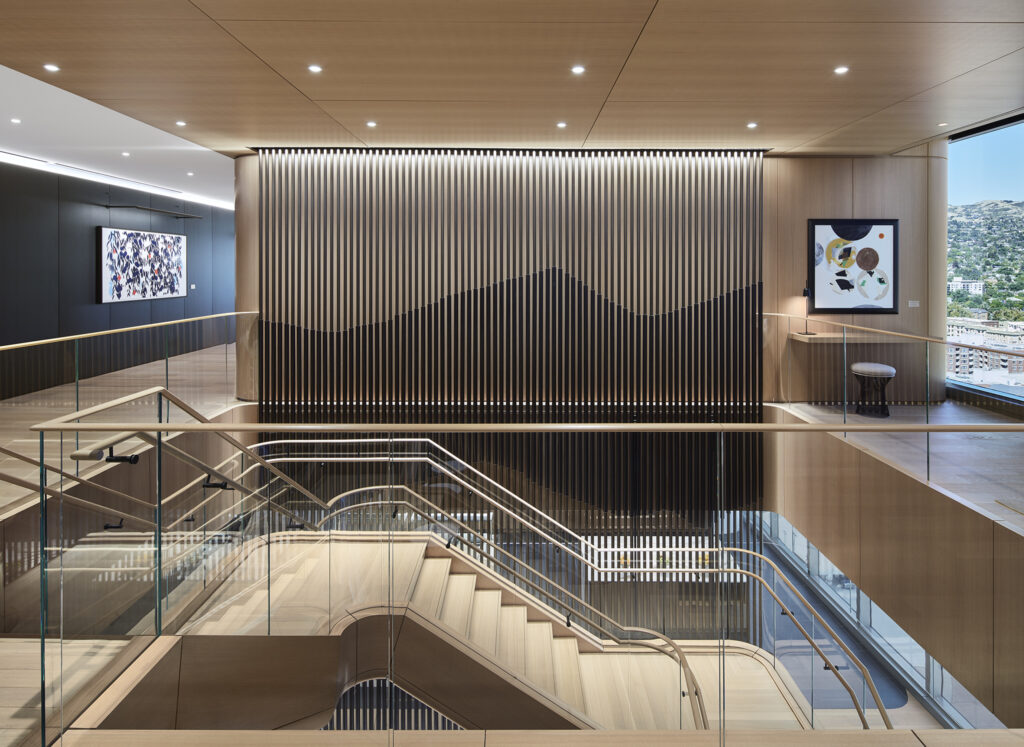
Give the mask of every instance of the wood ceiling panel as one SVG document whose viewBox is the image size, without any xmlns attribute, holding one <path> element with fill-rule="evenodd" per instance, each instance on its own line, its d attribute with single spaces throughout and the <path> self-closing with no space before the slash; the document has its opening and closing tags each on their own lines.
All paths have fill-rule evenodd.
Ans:
<svg viewBox="0 0 1024 747">
<path fill-rule="evenodd" d="M 0 63 L 92 100 L 105 99 L 206 100 L 221 101 L 251 95 L 271 99 L 289 100 L 294 98 L 294 89 L 211 21 L 163 20 L 157 34 L 152 21 L 130 17 L 112 24 L 108 18 L 71 16 L 41 26 L 30 20 L 14 19 L 0 25 Z M 41 67 L 44 62 L 54 62 L 62 67 L 58 74 L 45 73 Z M 99 43 L 104 40 L 116 36 L 116 43 Z"/>
<path fill-rule="evenodd" d="M 600 148 L 677 148 L 700 147 L 723 148 L 767 148 L 782 150 L 804 143 L 824 132 L 841 127 L 851 121 L 849 110 L 840 102 L 790 104 L 743 102 L 610 102 L 605 105 L 585 147 Z M 759 122 L 758 128 L 751 130 L 746 127 L 748 121 Z"/>
<path fill-rule="evenodd" d="M 839 100 L 892 104 L 1024 46 L 1024 24 L 756 23 L 693 23 L 684 24 L 664 23 L 648 25 L 612 93 L 612 101 L 748 100 L 753 101 L 778 101 Z M 836 77 L 832 69 L 841 63 L 850 66 L 851 73 Z"/>
<path fill-rule="evenodd" d="M 315 100 L 557 101 L 590 102 L 604 100 L 643 24 L 478 23 L 388 23 L 226 22 L 223 26 L 306 95 Z M 569 68 L 577 62 L 588 67 L 585 76 L 574 76 Z M 324 67 L 324 72 L 315 76 L 305 68 L 312 62 Z"/>
<path fill-rule="evenodd" d="M 409 22 L 413 20 L 431 22 L 607 22 L 614 23 L 645 22 L 656 0 L 503 0 L 374 0 L 233 0 L 232 0 L 195 0 L 195 5 L 217 20 L 284 20 Z"/>
<path fill-rule="evenodd" d="M 519 103 L 489 102 L 430 102 L 346 101 L 342 102 L 323 102 L 322 106 L 338 121 L 372 147 L 404 146 L 413 147 L 471 147 L 580 148 L 600 106 L 574 103 L 525 106 Z M 366 121 L 377 121 L 377 128 L 366 127 Z M 556 128 L 557 121 L 566 121 L 566 129 Z"/>
<path fill-rule="evenodd" d="M 866 20 L 889 23 L 896 22 L 1024 22 L 1024 4 L 1019 0 L 855 0 L 771 0 L 727 0 L 660 0 L 652 17 L 652 23 L 706 21 L 749 22 L 753 21 L 802 23 L 817 21 L 840 22 L 858 22 Z"/>
<path fill-rule="evenodd" d="M 801 145 L 796 151 L 810 153 L 891 153 L 919 142 L 970 127 L 1024 108 L 1024 51 L 1020 51 L 957 78 Z M 941 122 L 947 123 L 947 127 L 938 127 Z"/>
<path fill-rule="evenodd" d="M 359 146 L 365 144 L 317 106 L 297 94 L 292 102 L 255 99 L 207 100 L 182 104 L 172 101 L 150 100 L 98 100 L 97 103 L 189 139 L 208 148 L 230 155 L 237 155 L 254 146 Z M 178 118 L 189 122 L 186 130 L 167 126 Z"/>
<path fill-rule="evenodd" d="M 190 0 L 166 0 L 141 2 L 133 0 L 7 0 L 2 3 L 2 15 L 5 23 L 10 21 L 31 19 L 38 22 L 61 22 L 72 17 L 83 19 L 94 18 L 106 19 L 108 32 L 115 33 L 119 21 L 128 19 L 149 21 L 172 20 L 204 20 L 204 14 Z M 109 38 L 109 34 L 93 41 L 98 44 Z M 45 28 L 40 27 L 40 31 L 45 33 Z"/>
</svg>

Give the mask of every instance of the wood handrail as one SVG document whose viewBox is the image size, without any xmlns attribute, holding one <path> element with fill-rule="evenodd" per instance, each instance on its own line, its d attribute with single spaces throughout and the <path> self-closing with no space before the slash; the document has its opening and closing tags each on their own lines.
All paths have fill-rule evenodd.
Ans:
<svg viewBox="0 0 1024 747">
<path fill-rule="evenodd" d="M 31 341 L 0 346 L 0 352 L 18 349 L 72 341 L 154 328 L 170 326 L 218 318 L 258 315 L 259 311 L 242 311 L 240 312 L 227 312 L 183 319 L 148 324 L 109 330 Z"/>
<path fill-rule="evenodd" d="M 327 423 L 307 424 L 285 423 L 233 423 L 227 424 L 207 422 L 189 423 L 80 423 L 66 422 L 68 417 L 79 417 L 75 412 L 70 415 L 34 425 L 30 430 L 46 432 L 86 432 L 149 431 L 247 433 L 273 432 L 290 433 L 584 433 L 605 432 L 634 433 L 769 433 L 773 432 L 958 433 L 1024 433 L 1024 423 L 937 424 L 797 423 L 489 423 Z"/>
<path fill-rule="evenodd" d="M 1010 355 L 1024 357 L 1024 351 L 1004 350 L 966 343 L 951 341 L 944 339 L 916 335 L 909 333 L 898 332 L 823 319 L 777 312 L 763 312 L 762 316 L 768 316 L 801 320 L 805 322 L 812 322 L 873 333 L 881 335 L 897 337 L 935 344 L 972 349 L 1004 355 Z M 865 344 L 862 340 L 856 344 Z"/>
</svg>

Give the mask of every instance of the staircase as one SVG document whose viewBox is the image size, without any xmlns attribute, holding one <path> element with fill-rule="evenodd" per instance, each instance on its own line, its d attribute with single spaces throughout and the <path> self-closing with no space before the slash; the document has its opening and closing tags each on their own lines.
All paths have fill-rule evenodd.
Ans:
<svg viewBox="0 0 1024 747">
<path fill-rule="evenodd" d="M 694 729 L 695 723 L 678 662 L 671 655 L 637 645 L 606 640 L 565 619 L 462 551 L 430 533 L 331 532 L 329 542 L 322 533 L 293 532 L 277 535 L 270 547 L 270 578 L 243 586 L 226 581 L 179 631 L 186 636 L 338 636 L 362 622 L 361 645 L 368 629 L 383 631 L 391 624 L 394 657 L 392 675 L 396 683 L 463 725 L 494 728 L 493 714 L 467 707 L 476 692 L 486 692 L 489 709 L 527 699 L 550 715 L 547 728 Z M 792 716 L 792 704 L 779 686 L 758 693 L 760 700 Z M 252 561 L 265 568 L 266 546 L 254 547 Z M 422 657 L 439 659 L 442 677 Z M 509 728 L 527 724 L 515 713 Z M 798 729 L 801 721 L 794 715 L 788 723 Z M 375 663 L 357 668 L 377 671 Z M 245 575 L 245 562 L 234 572 Z"/>
</svg>

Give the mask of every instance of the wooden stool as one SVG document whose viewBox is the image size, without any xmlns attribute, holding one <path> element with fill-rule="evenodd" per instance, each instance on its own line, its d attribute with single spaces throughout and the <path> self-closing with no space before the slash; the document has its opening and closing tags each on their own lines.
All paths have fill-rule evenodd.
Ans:
<svg viewBox="0 0 1024 747">
<path fill-rule="evenodd" d="M 856 407 L 856 414 L 883 417 L 888 417 L 890 414 L 886 398 L 886 386 L 896 373 L 896 368 L 885 364 L 872 362 L 858 362 L 852 364 L 850 368 L 860 386 L 860 399 Z"/>
</svg>

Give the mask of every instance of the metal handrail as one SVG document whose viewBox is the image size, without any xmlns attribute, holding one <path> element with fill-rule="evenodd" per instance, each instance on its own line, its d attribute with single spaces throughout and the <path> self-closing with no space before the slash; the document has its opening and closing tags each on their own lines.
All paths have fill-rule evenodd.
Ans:
<svg viewBox="0 0 1024 747">
<path fill-rule="evenodd" d="M 473 474 L 517 503 L 521 508 L 540 514 L 560 530 L 565 532 L 582 541 L 584 541 L 570 529 L 498 483 L 462 459 L 429 438 L 393 438 L 391 439 L 345 439 L 346 444 L 367 443 L 371 444 L 416 443 L 424 443 L 440 452 L 448 458 L 458 464 L 460 468 Z M 253 448 L 260 448 L 282 444 L 335 444 L 339 442 L 335 439 L 308 439 L 304 440 L 288 439 L 279 439 L 255 443 Z M 468 485 L 461 477 L 454 478 L 472 491 L 478 491 L 477 487 Z M 450 476 L 455 477 L 444 465 L 434 462 L 436 466 Z M 340 497 L 336 496 L 328 502 L 329 506 Z"/>
<path fill-rule="evenodd" d="M 577 602 L 605 622 L 625 632 L 637 632 L 657 638 L 669 644 L 675 652 L 677 661 L 682 668 L 688 689 L 694 696 L 691 702 L 695 724 L 702 724 L 703 729 L 709 728 L 702 692 L 697 684 L 684 654 L 676 643 L 659 632 L 644 628 L 623 626 L 544 575 L 531 568 L 531 570 L 553 588 Z M 526 565 L 502 548 L 478 533 L 405 485 L 363 487 L 359 492 L 384 489 L 402 489 L 483 543 L 521 565 Z M 317 525 L 318 530 L 330 519 L 338 515 L 370 506 L 378 505 L 392 507 L 403 505 L 430 522 L 442 527 L 451 535 L 451 530 L 437 518 L 422 511 L 406 501 L 370 501 L 341 508 L 324 517 Z M 491 557 L 491 561 L 541 595 L 558 603 L 554 595 L 499 560 Z M 644 641 L 624 640 L 593 620 L 586 621 L 606 635 L 618 645 L 633 643 L 644 645 Z M 579 612 L 570 608 L 567 618 Z M 654 648 L 665 654 L 659 647 Z"/>
<path fill-rule="evenodd" d="M 803 596 L 775 563 L 763 555 L 744 548 L 723 547 L 719 548 L 700 548 L 701 553 L 739 552 L 754 556 L 768 563 L 810 613 L 827 632 L 861 673 L 868 685 L 884 723 L 889 730 L 893 727 L 868 670 Z M 564 552 L 571 555 L 596 573 L 663 574 L 667 572 L 678 573 L 682 575 L 736 573 L 754 578 L 764 586 L 784 611 L 790 612 L 770 586 L 758 575 L 746 570 L 717 568 L 707 569 L 642 569 L 602 568 L 564 544 L 552 540 Z M 794 616 L 790 615 L 795 625 L 811 646 L 815 649 L 851 696 L 864 728 L 868 728 L 867 721 L 852 689 L 841 674 Z M 453 522 L 489 545 L 495 545 L 405 485 L 375 486 L 349 491 L 342 496 L 372 490 L 400 488 L 415 496 Z M 621 628 L 616 622 L 581 599 L 544 577 L 553 586 L 607 621 Z M 317 523 L 318 530 L 333 515 L 367 504 L 358 504 L 335 511 Z M 499 506 L 502 511 L 514 521 L 538 531 L 515 514 Z M 582 540 L 593 549 L 597 549 L 593 544 Z M 329 502 L 334 503 L 339 496 Z M 504 555 L 509 554 L 499 548 Z"/>
<path fill-rule="evenodd" d="M 807 322 L 813 321 L 816 323 L 869 332 L 881 335 L 897 337 L 930 343 L 956 347 L 960 347 L 994 353 L 1002 355 L 1011 355 L 1024 357 L 1024 351 L 1017 351 L 993 348 L 966 343 L 950 341 L 946 339 L 923 336 L 907 333 L 884 330 L 876 328 L 840 322 L 816 317 L 812 319 L 810 317 L 777 312 L 763 312 L 763 316 L 797 319 Z"/>
<path fill-rule="evenodd" d="M 152 427 L 147 424 L 132 424 L 114 429 L 103 428 L 102 430 L 132 431 L 142 437 L 147 439 L 146 433 L 177 432 L 189 432 L 194 425 L 204 426 L 204 430 L 215 433 L 238 450 L 262 465 L 281 478 L 293 488 L 321 507 L 328 508 L 323 501 L 279 470 L 256 453 L 228 433 L 236 428 L 226 428 L 221 424 L 210 421 L 207 417 L 162 386 L 156 386 L 56 418 L 41 425 L 33 426 L 32 430 L 45 431 L 50 429 L 76 431 L 87 432 L 93 430 L 92 426 L 105 426 L 105 423 L 73 423 L 69 421 L 88 417 L 142 398 L 159 395 L 166 399 L 198 422 L 174 424 L 168 423 L 159 423 Z"/>
<path fill-rule="evenodd" d="M 11 350 L 72 341 L 136 331 L 146 329 L 171 326 L 193 322 L 219 318 L 258 315 L 259 311 L 236 311 L 207 315 L 179 320 L 174 320 L 109 330 L 31 341 L 0 346 L 0 352 Z"/>
<path fill-rule="evenodd" d="M 44 465 L 47 472 L 56 474 L 62 477 L 124 500 L 141 505 L 151 510 L 153 506 L 149 503 L 117 490 L 82 477 L 67 472 L 61 469 L 47 465 Z M 39 460 L 0 446 L 0 454 L 19 460 L 38 468 L 42 465 Z M 32 490 L 37 490 L 39 485 L 33 485 Z"/>
<path fill-rule="evenodd" d="M 4 473 L 0 473 L 0 480 L 38 493 L 42 491 L 48 497 L 62 500 L 67 503 L 100 513 L 105 513 L 140 524 L 146 527 L 155 529 L 156 524 L 150 521 L 122 511 L 73 496 L 53 488 L 46 486 L 41 488 L 38 482 L 33 482 Z"/>
</svg>

